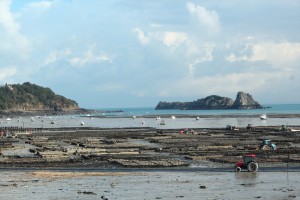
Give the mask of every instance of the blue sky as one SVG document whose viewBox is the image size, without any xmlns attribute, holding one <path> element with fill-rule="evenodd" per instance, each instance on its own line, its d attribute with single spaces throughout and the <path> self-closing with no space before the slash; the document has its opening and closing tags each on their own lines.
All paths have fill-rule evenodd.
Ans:
<svg viewBox="0 0 300 200">
<path fill-rule="evenodd" d="M 80 107 L 91 108 L 156 106 L 159 101 L 191 101 L 214 94 L 234 99 L 239 90 L 249 93 L 262 104 L 277 103 L 300 103 L 300 0 L 253 0 L 249 1 L 233 0 L 156 0 L 144 0 L 140 1 L 126 0 L 0 0 L 0 84 L 8 83 L 13 84 L 28 82 L 51 88 L 54 92 L 77 101 Z"/>
</svg>

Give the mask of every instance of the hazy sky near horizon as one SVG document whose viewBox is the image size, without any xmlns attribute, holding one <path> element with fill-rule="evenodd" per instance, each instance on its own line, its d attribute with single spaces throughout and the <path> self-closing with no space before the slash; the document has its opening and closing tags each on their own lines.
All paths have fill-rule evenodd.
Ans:
<svg viewBox="0 0 300 200">
<path fill-rule="evenodd" d="M 249 93 L 261 104 L 278 103 L 300 103 L 300 0 L 253 0 L 249 1 L 233 0 L 109 0 L 0 0 L 0 84 L 15 84 L 27 82 L 50 88 L 56 93 L 77 101 L 80 107 L 91 108 L 156 106 L 159 101 L 191 101 L 214 94 L 235 99 L 237 92 L 242 91 Z"/>
</svg>

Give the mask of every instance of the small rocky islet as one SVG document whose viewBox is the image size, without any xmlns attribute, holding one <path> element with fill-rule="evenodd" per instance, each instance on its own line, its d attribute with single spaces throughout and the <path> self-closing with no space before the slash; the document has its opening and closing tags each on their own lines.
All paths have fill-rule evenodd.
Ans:
<svg viewBox="0 0 300 200">
<path fill-rule="evenodd" d="M 191 102 L 162 102 L 164 101 L 159 102 L 155 109 L 157 110 L 170 109 L 191 110 L 201 110 L 222 109 L 263 109 L 264 107 L 262 106 L 256 101 L 253 98 L 249 93 L 241 92 L 241 91 L 237 93 L 237 95 L 235 101 L 234 101 L 230 98 L 226 97 L 222 97 L 217 95 L 211 95 L 207 97 Z"/>
</svg>

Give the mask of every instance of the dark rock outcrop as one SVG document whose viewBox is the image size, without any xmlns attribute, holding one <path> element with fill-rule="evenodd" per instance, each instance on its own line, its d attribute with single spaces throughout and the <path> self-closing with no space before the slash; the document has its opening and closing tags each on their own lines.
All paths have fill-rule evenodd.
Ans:
<svg viewBox="0 0 300 200">
<path fill-rule="evenodd" d="M 232 109 L 262 109 L 263 107 L 256 101 L 253 98 L 250 94 L 242 92 L 238 92 L 237 97 L 236 95 L 236 100 L 234 102 L 232 106 Z"/>
<path fill-rule="evenodd" d="M 217 95 L 212 95 L 205 98 L 199 99 L 195 101 L 191 102 L 159 102 L 155 109 L 157 110 L 168 109 L 194 110 L 216 109 L 259 109 L 263 108 L 259 103 L 254 100 L 250 94 L 242 92 L 238 92 L 236 100 L 234 101 L 230 98 L 226 97 L 222 97 Z"/>
</svg>

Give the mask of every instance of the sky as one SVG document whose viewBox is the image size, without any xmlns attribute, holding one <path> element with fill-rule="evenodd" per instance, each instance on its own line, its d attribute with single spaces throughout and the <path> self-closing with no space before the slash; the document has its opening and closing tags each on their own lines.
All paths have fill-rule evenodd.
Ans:
<svg viewBox="0 0 300 200">
<path fill-rule="evenodd" d="M 253 0 L 249 1 L 233 0 L 115 0 L 0 0 L 0 85 L 9 84 L 20 84 L 28 82 L 52 89 L 55 93 L 74 100 L 83 108 L 155 107 L 159 101 L 193 101 L 211 95 L 226 96 L 234 100 L 238 91 L 249 93 L 261 104 L 300 103 L 300 0 Z"/>
</svg>

